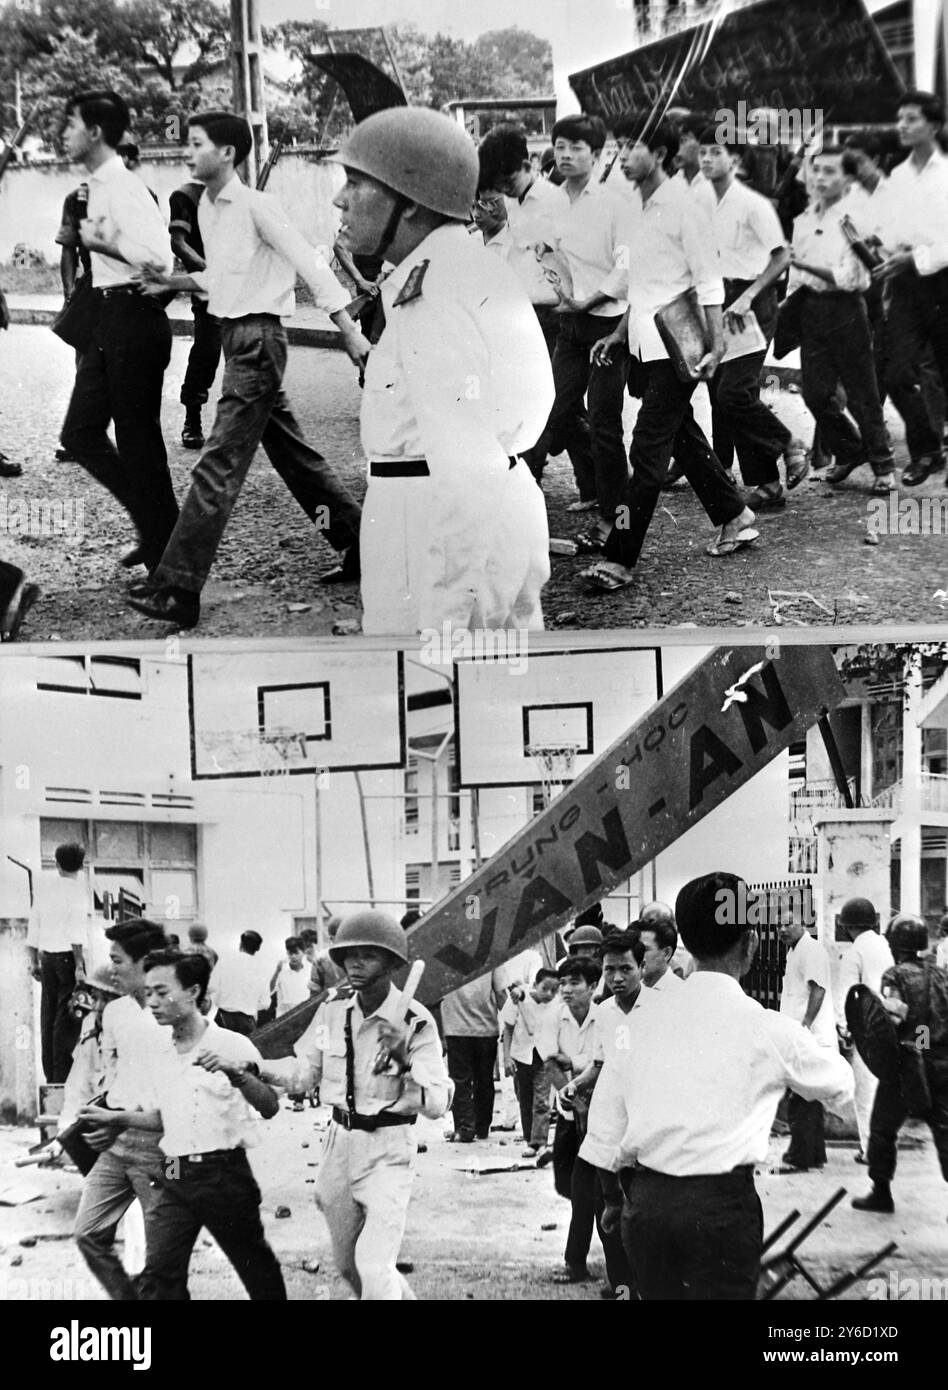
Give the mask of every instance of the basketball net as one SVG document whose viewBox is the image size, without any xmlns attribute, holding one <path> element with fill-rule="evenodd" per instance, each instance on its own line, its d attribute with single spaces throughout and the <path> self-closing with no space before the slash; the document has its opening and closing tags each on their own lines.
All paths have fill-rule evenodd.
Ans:
<svg viewBox="0 0 948 1390">
<path fill-rule="evenodd" d="M 212 759 L 215 771 L 223 775 L 251 769 L 246 766 L 252 762 L 252 770 L 264 777 L 288 775 L 292 767 L 305 762 L 307 755 L 306 734 L 289 729 L 278 729 L 262 732 L 258 729 L 204 732 L 200 736 L 202 745 Z M 222 765 L 223 754 L 228 754 L 226 765 Z"/>
<path fill-rule="evenodd" d="M 579 745 L 575 743 L 560 743 L 553 745 L 529 745 L 526 750 L 535 762 L 543 788 L 544 804 L 547 807 L 572 779 L 575 758 Z"/>
</svg>

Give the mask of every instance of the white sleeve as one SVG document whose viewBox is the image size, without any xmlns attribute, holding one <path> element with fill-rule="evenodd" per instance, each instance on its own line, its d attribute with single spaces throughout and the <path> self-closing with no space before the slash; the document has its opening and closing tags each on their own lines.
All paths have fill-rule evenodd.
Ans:
<svg viewBox="0 0 948 1390">
<path fill-rule="evenodd" d="M 345 309 L 351 298 L 331 271 L 324 250 L 313 247 L 290 221 L 276 200 L 266 195 L 259 195 L 250 202 L 251 212 L 258 234 L 292 266 L 311 288 L 317 307 L 332 315 Z"/>
<path fill-rule="evenodd" d="M 805 1100 L 819 1100 L 833 1113 L 842 1114 L 854 1098 L 854 1078 L 852 1068 L 834 1048 L 820 1046 L 811 1033 L 800 1024 L 784 1015 L 768 1012 L 767 1023 L 784 1066 L 787 1086 Z"/>
</svg>

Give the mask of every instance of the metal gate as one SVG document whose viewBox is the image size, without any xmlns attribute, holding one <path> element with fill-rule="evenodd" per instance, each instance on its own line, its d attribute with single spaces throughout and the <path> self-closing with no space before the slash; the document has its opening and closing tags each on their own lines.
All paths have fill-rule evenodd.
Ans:
<svg viewBox="0 0 948 1390">
<path fill-rule="evenodd" d="M 787 951 L 777 934 L 780 923 L 803 919 L 805 925 L 812 926 L 815 922 L 812 885 L 810 879 L 748 884 L 748 900 L 754 895 L 758 900 L 761 921 L 753 923 L 759 935 L 758 949 L 751 969 L 742 981 L 744 991 L 767 1008 L 778 1010 Z"/>
</svg>

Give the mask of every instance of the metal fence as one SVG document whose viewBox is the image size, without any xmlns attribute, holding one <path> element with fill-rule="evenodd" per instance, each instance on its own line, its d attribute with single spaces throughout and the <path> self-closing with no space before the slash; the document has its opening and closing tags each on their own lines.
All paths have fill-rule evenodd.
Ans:
<svg viewBox="0 0 948 1390">
<path fill-rule="evenodd" d="M 786 948 L 777 936 L 780 923 L 803 919 L 808 926 L 814 922 L 812 883 L 808 878 L 752 884 L 748 884 L 748 898 L 757 898 L 759 920 L 749 919 L 759 934 L 759 944 L 752 967 L 742 982 L 745 992 L 769 1009 L 778 1009 L 786 958 Z"/>
</svg>

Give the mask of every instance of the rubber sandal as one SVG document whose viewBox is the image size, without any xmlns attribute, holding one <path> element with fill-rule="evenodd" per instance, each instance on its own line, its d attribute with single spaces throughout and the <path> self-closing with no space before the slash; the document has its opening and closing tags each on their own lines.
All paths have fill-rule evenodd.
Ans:
<svg viewBox="0 0 948 1390">
<path fill-rule="evenodd" d="M 759 539 L 759 531 L 753 527 L 746 527 L 733 538 L 718 540 L 706 547 L 706 553 L 715 558 L 727 556 L 749 546 Z"/>
<path fill-rule="evenodd" d="M 601 554 L 605 541 L 607 537 L 594 529 L 579 533 L 574 539 L 577 554 Z"/>
<path fill-rule="evenodd" d="M 567 512 L 573 513 L 589 511 L 595 509 L 598 505 L 597 499 L 591 499 L 585 500 L 581 499 L 569 504 L 566 508 Z"/>
<path fill-rule="evenodd" d="M 592 567 L 580 576 L 587 581 L 591 587 L 605 593 L 612 593 L 634 584 L 635 574 L 619 575 L 606 568 L 606 562 Z"/>
<path fill-rule="evenodd" d="M 812 470 L 805 446 L 799 440 L 794 440 L 788 447 L 784 455 L 786 478 L 786 486 L 788 490 L 793 490 L 802 483 Z"/>
</svg>

